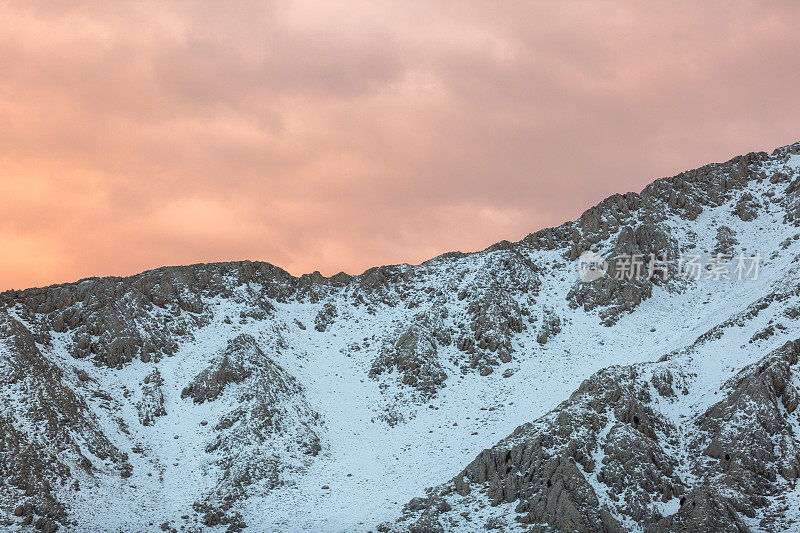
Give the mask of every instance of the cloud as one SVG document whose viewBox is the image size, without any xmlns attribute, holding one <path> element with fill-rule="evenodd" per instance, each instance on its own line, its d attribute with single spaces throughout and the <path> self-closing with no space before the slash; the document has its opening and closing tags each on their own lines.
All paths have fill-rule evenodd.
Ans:
<svg viewBox="0 0 800 533">
<path fill-rule="evenodd" d="M 270 261 L 297 274 L 314 270 L 356 273 L 376 264 L 420 261 L 450 249 L 474 250 L 570 219 L 611 193 L 639 190 L 652 179 L 754 149 L 767 149 L 798 140 L 800 68 L 796 60 L 800 36 L 794 27 L 800 8 L 787 2 L 703 2 L 608 3 L 438 2 L 433 4 L 389 2 L 100 3 L 66 7 L 60 3 L 36 2 L 0 7 L 0 204 L 0 289 L 72 280 L 81 276 L 131 273 L 161 265 L 248 258 Z"/>
</svg>

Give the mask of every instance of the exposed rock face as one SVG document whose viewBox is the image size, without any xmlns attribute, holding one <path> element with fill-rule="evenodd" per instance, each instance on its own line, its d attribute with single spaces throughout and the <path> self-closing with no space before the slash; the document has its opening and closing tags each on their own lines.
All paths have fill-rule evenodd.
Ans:
<svg viewBox="0 0 800 533">
<path fill-rule="evenodd" d="M 652 222 L 647 221 L 634 228 L 627 226 L 622 227 L 616 239 L 613 251 L 614 260 L 611 265 L 610 271 L 613 278 L 621 268 L 621 263 L 615 259 L 622 256 L 638 256 L 648 260 L 652 257 L 663 260 L 674 259 L 679 253 L 677 242 L 669 235 L 668 231 Z M 653 280 L 659 277 L 654 275 Z"/>
<path fill-rule="evenodd" d="M 467 355 L 466 361 L 458 363 L 462 372 L 477 370 L 481 375 L 489 375 L 498 365 L 512 361 L 514 349 L 512 342 L 514 336 L 526 329 L 526 322 L 531 313 L 530 306 L 539 292 L 541 281 L 538 266 L 508 242 L 495 245 L 493 254 L 488 255 L 472 279 L 458 289 L 457 300 L 466 304 L 462 312 L 453 316 L 454 326 L 454 342 L 457 349 Z"/>
<path fill-rule="evenodd" d="M 537 337 L 537 342 L 542 345 L 546 344 L 549 339 L 562 331 L 562 322 L 559 316 L 549 309 L 545 309 L 543 320 L 543 324 L 540 332 Z"/>
<path fill-rule="evenodd" d="M 221 297 L 233 298 L 235 285 L 248 284 L 258 285 L 261 302 L 264 296 L 283 298 L 298 291 L 297 280 L 284 271 L 266 263 L 242 262 L 194 265 L 187 267 L 165 267 L 128 278 L 90 278 L 77 283 L 2 293 L 0 297 L 8 305 L 17 305 L 21 316 L 43 331 L 68 334 L 70 355 L 77 358 L 91 357 L 102 364 L 112 367 L 127 363 L 138 357 L 148 361 L 173 354 L 180 339 L 190 333 L 190 329 L 207 324 L 211 313 L 204 305 L 204 298 Z"/>
<path fill-rule="evenodd" d="M 673 262 L 679 255 L 678 243 L 666 230 L 652 222 L 646 222 L 639 225 L 634 229 L 627 225 L 621 227 L 615 240 L 608 262 L 607 275 L 590 282 L 577 281 L 567 297 L 572 307 L 582 307 L 588 311 L 602 307 L 600 314 L 606 324 L 611 325 L 617 321 L 621 313 L 630 312 L 644 300 L 651 296 L 654 284 L 667 284 L 675 274 L 675 267 Z"/>
<path fill-rule="evenodd" d="M 676 376 L 669 368 L 659 368 L 654 370 L 651 379 L 651 383 L 659 395 L 665 398 L 677 398 L 679 392 L 684 395 L 689 393 L 684 381 L 680 376 Z"/>
<path fill-rule="evenodd" d="M 646 532 L 696 531 L 702 533 L 709 533 L 721 531 L 727 531 L 745 533 L 751 530 L 732 504 L 726 499 L 711 491 L 705 486 L 700 486 L 681 498 L 682 504 L 678 512 L 665 518 L 654 524 L 648 526 Z"/>
<path fill-rule="evenodd" d="M 796 410 L 800 396 L 797 387 L 799 373 L 797 364 L 800 353 L 800 341 L 792 341 L 756 363 L 747 367 L 728 382 L 723 390 L 727 394 L 721 401 L 715 404 L 696 420 L 698 435 L 692 444 L 713 460 L 709 468 L 699 459 L 694 469 L 707 478 L 709 484 L 735 490 L 731 503 L 744 516 L 755 516 L 755 509 L 767 505 L 763 496 L 776 493 L 780 487 L 778 480 L 782 478 L 791 482 L 800 476 L 800 443 L 796 434 Z"/>
<path fill-rule="evenodd" d="M 625 312 L 630 312 L 634 309 L 644 300 L 652 296 L 652 282 L 639 278 L 626 281 L 615 280 L 608 275 L 597 280 L 587 283 L 576 283 L 568 296 L 571 305 L 576 308 L 581 306 L 586 312 L 601 307 L 601 316 L 605 325 L 612 325 L 618 321 L 621 314 Z"/>
<path fill-rule="evenodd" d="M 396 370 L 401 383 L 415 388 L 426 395 L 431 395 L 444 385 L 447 376 L 438 357 L 437 346 L 451 344 L 450 333 L 445 327 L 440 316 L 425 314 L 421 314 L 414 317 L 411 324 L 400 333 L 396 340 L 387 342 L 381 354 L 373 361 L 370 371 L 370 376 L 376 378 L 385 373 L 391 373 Z"/>
<path fill-rule="evenodd" d="M 334 321 L 338 314 L 336 307 L 334 304 L 327 302 L 315 317 L 315 330 L 319 332 L 325 332 L 330 324 Z"/>
<path fill-rule="evenodd" d="M 215 428 L 214 438 L 206 446 L 206 452 L 217 458 L 213 461 L 222 473 L 219 483 L 209 498 L 227 510 L 234 501 L 245 494 L 250 485 L 260 482 L 265 490 L 280 485 L 283 472 L 304 468 L 322 449 L 320 435 L 323 424 L 319 414 L 310 407 L 305 399 L 303 387 L 290 375 L 263 352 L 254 338 L 248 335 L 240 335 L 230 341 L 221 354 L 184 389 L 182 396 L 191 398 L 197 403 L 220 400 L 224 391 L 231 387 L 230 410 L 223 415 Z"/>
<path fill-rule="evenodd" d="M 157 368 L 144 378 L 142 386 L 142 398 L 137 404 L 140 422 L 145 426 L 152 425 L 157 417 L 166 416 L 166 411 L 164 405 L 164 397 L 162 389 L 163 380 Z"/>
<path fill-rule="evenodd" d="M 733 257 L 735 252 L 735 246 L 739 244 L 738 240 L 736 238 L 735 233 L 729 226 L 721 226 L 717 228 L 715 247 L 714 247 L 713 253 L 718 256 L 723 256 L 729 258 Z"/>
<path fill-rule="evenodd" d="M 491 367 L 499 365 L 498 359 L 503 363 L 511 360 L 513 349 L 511 342 L 513 335 L 524 330 L 524 311 L 514 298 L 499 286 L 492 286 L 473 299 L 468 305 L 469 330 L 462 333 L 457 340 L 457 348 L 469 354 L 469 367 L 478 369 L 483 373 L 491 372 Z"/>
<path fill-rule="evenodd" d="M 751 193 L 745 192 L 740 197 L 735 206 L 733 213 L 743 221 L 748 222 L 754 220 L 757 216 L 758 210 L 761 206 L 760 204 Z"/>
<path fill-rule="evenodd" d="M 453 482 L 454 489 L 463 494 L 472 486 L 488 482 L 487 496 L 493 504 L 520 501 L 514 511 L 525 514 L 518 519 L 524 523 L 543 524 L 563 530 L 594 531 L 621 530 L 620 521 L 614 516 L 627 515 L 638 521 L 652 519 L 653 512 L 648 506 L 652 493 L 669 500 L 680 492 L 681 482 L 675 473 L 676 463 L 661 447 L 676 444 L 673 426 L 649 406 L 650 398 L 635 369 L 619 369 L 600 373 L 583 384 L 562 407 L 536 423 L 518 428 L 509 438 L 479 456 Z M 586 476 L 589 471 L 620 498 L 620 507 L 613 510 L 603 506 Z"/>
<path fill-rule="evenodd" d="M 34 335 L 17 317 L 0 310 L 0 400 L 4 406 L 0 421 L 0 509 L 19 511 L 23 523 L 36 523 L 40 529 L 53 529 L 67 517 L 63 503 L 59 500 L 58 493 L 71 483 L 73 470 L 92 470 L 94 466 L 86 454 L 105 460 L 106 464 L 97 467 L 125 475 L 130 469 L 127 459 L 106 437 L 85 401 L 66 384 L 68 380 L 61 369 L 44 357 L 37 346 Z"/>
<path fill-rule="evenodd" d="M 399 526 L 416 521 L 421 511 L 431 520 L 455 529 L 464 519 L 450 509 L 459 509 L 457 502 L 477 490 L 489 505 L 515 503 L 516 521 L 547 530 L 592 532 L 627 531 L 633 522 L 648 532 L 689 531 L 750 531 L 746 520 L 760 515 L 762 526 L 773 532 L 787 527 L 780 509 L 770 508 L 767 497 L 778 493 L 800 476 L 800 442 L 794 428 L 800 394 L 795 384 L 800 382 L 800 340 L 791 342 L 746 368 L 722 387 L 723 398 L 680 427 L 660 412 L 660 407 L 678 401 L 672 385 L 685 380 L 673 377 L 679 370 L 660 363 L 605 369 L 588 380 L 562 405 L 535 422 L 518 427 L 508 438 L 482 453 L 450 482 L 434 490 L 426 502 L 447 499 L 447 511 L 431 511 L 431 504 L 408 506 Z M 661 503 L 676 501 L 675 512 L 664 516 Z M 661 398 L 652 396 L 651 382 Z"/>
<path fill-rule="evenodd" d="M 253 367 L 266 360 L 266 356 L 260 349 L 252 335 L 240 335 L 230 340 L 221 355 L 217 357 L 211 365 L 196 376 L 188 386 L 183 389 L 181 397 L 192 397 L 195 403 L 202 403 L 208 400 L 214 400 L 221 394 L 226 385 L 233 383 L 240 383 L 251 375 Z"/>
</svg>

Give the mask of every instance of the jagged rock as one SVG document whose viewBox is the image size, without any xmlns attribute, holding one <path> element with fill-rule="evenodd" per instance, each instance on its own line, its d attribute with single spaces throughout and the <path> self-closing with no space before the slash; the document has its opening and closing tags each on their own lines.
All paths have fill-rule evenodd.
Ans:
<svg viewBox="0 0 800 533">
<path fill-rule="evenodd" d="M 239 383 L 251 375 L 254 367 L 266 358 L 251 335 L 240 335 L 228 341 L 227 346 L 208 368 L 199 373 L 181 393 L 181 398 L 192 397 L 195 403 L 200 403 L 216 399 L 227 385 L 231 383 Z"/>
<path fill-rule="evenodd" d="M 675 259 L 679 252 L 677 243 L 667 230 L 653 222 L 645 221 L 634 229 L 630 226 L 622 226 L 616 239 L 609 268 L 610 275 L 616 278 L 618 273 L 622 273 L 623 267 L 619 257 L 640 257 L 646 260 L 653 258 L 666 260 Z"/>
<path fill-rule="evenodd" d="M 748 222 L 754 220 L 758 214 L 758 210 L 761 206 L 751 193 L 746 192 L 740 197 L 732 213 L 737 216 L 743 221 Z"/>
<path fill-rule="evenodd" d="M 739 242 L 736 238 L 735 232 L 729 226 L 719 226 L 717 230 L 714 250 L 713 248 L 713 253 L 718 256 L 724 256 L 730 258 L 734 256 L 735 250 L 735 246 L 739 244 Z"/>
<path fill-rule="evenodd" d="M 723 398 L 693 419 L 685 421 L 680 429 L 661 413 L 648 388 L 650 381 L 662 397 L 674 401 L 675 373 L 664 362 L 606 369 L 591 377 L 565 402 L 539 420 L 517 428 L 509 437 L 482 453 L 452 481 L 432 490 L 432 496 L 454 493 L 466 498 L 479 486 L 490 504 L 516 502 L 517 520 L 543 530 L 596 531 L 626 531 L 632 522 L 649 533 L 673 531 L 750 531 L 746 519 L 762 516 L 761 524 L 773 532 L 787 525 L 780 508 L 769 507 L 767 497 L 777 494 L 786 481 L 800 478 L 800 446 L 789 418 L 800 402 L 798 362 L 800 355 L 800 340 L 789 342 L 738 373 L 722 387 Z M 654 502 L 668 502 L 680 498 L 677 512 L 664 517 Z M 688 433 L 692 436 L 683 456 L 673 453 L 680 445 L 678 435 Z M 415 520 L 415 512 L 428 507 L 411 505 L 399 523 Z M 677 474 L 682 471 L 691 472 L 692 487 Z M 438 517 L 446 521 L 446 512 Z"/>
<path fill-rule="evenodd" d="M 770 180 L 769 180 L 771 184 L 775 184 L 783 182 L 787 180 L 788 176 L 784 173 L 781 172 L 777 172 L 771 175 Z"/>
<path fill-rule="evenodd" d="M 410 272 L 402 266 L 382 266 L 378 267 L 370 268 L 357 278 L 360 291 L 366 295 L 374 297 L 379 300 L 384 299 L 391 286 L 406 282 L 410 279 Z"/>
<path fill-rule="evenodd" d="M 3 395 L 4 408 L 0 416 L 0 507 L 10 506 L 10 510 L 20 506 L 28 524 L 32 523 L 34 513 L 39 516 L 41 528 L 52 530 L 65 521 L 67 514 L 57 489 L 70 479 L 71 467 L 85 459 L 83 451 L 108 461 L 107 474 L 121 473 L 125 457 L 104 434 L 95 416 L 82 398 L 67 386 L 63 371 L 40 352 L 34 335 L 26 325 L 0 309 L 0 391 Z M 15 410 L 7 398 L 15 396 L 26 399 L 25 410 Z"/>
<path fill-rule="evenodd" d="M 157 368 L 144 378 L 142 386 L 142 398 L 137 404 L 137 408 L 140 421 L 144 426 L 148 426 L 152 425 L 157 417 L 166 416 L 166 411 L 164 405 L 164 397 L 162 389 L 163 380 Z"/>
<path fill-rule="evenodd" d="M 518 303 L 498 287 L 493 287 L 471 302 L 469 306 L 469 314 L 472 319 L 471 326 L 473 337 L 478 348 L 495 352 L 501 348 L 511 352 L 510 340 L 514 333 L 520 333 L 524 327 L 523 315 Z"/>
<path fill-rule="evenodd" d="M 607 261 L 608 266 L 607 275 L 590 282 L 577 281 L 568 294 L 567 298 L 572 308 L 583 307 L 587 312 L 601 307 L 601 317 L 608 326 L 615 323 L 622 313 L 631 311 L 643 301 L 651 296 L 654 284 L 667 284 L 677 273 L 673 262 L 678 256 L 678 246 L 676 241 L 662 228 L 651 222 L 641 224 L 634 229 L 629 226 L 622 226 L 615 241 L 613 250 Z"/>
<path fill-rule="evenodd" d="M 402 383 L 415 388 L 427 395 L 433 394 L 444 385 L 447 375 L 438 359 L 437 345 L 441 344 L 446 345 L 450 344 L 450 335 L 438 315 L 420 314 L 412 319 L 411 324 L 400 333 L 395 340 L 388 340 L 381 353 L 373 362 L 370 369 L 370 376 L 376 378 L 385 373 L 390 373 L 396 370 Z"/>
<path fill-rule="evenodd" d="M 319 332 L 325 332 L 330 324 L 334 321 L 338 314 L 335 304 L 330 303 L 326 303 L 318 313 L 315 318 L 315 330 Z"/>
<path fill-rule="evenodd" d="M 573 531 L 624 531 L 621 523 L 606 506 L 601 504 L 591 484 L 586 479 L 586 472 L 592 472 L 609 490 L 625 497 L 624 514 L 645 521 L 659 518 L 649 507 L 649 490 L 671 496 L 680 485 L 674 460 L 661 448 L 660 439 L 668 439 L 675 431 L 671 424 L 648 405 L 650 398 L 635 369 L 602 371 L 583 383 L 568 401 L 539 421 L 519 427 L 513 434 L 490 450 L 484 451 L 451 482 L 453 490 L 463 495 L 468 494 L 474 485 L 486 485 L 487 497 L 492 504 L 519 501 L 514 512 L 525 513 L 522 522 Z M 592 458 L 598 448 L 605 448 L 603 465 L 595 465 Z"/>
<path fill-rule="evenodd" d="M 21 305 L 23 317 L 37 318 L 47 329 L 67 333 L 72 340 L 70 353 L 77 358 L 90 357 L 110 367 L 156 352 L 158 356 L 169 356 L 176 350 L 179 339 L 185 337 L 190 329 L 208 323 L 213 313 L 203 305 L 203 298 L 220 296 L 233 297 L 234 284 L 256 283 L 261 287 L 257 303 L 269 305 L 264 297 L 281 298 L 297 289 L 298 281 L 283 270 L 266 263 L 246 261 L 235 263 L 198 264 L 185 267 L 164 267 L 126 278 L 90 278 L 77 283 L 7 292 L 0 295 L 0 300 Z"/>
<path fill-rule="evenodd" d="M 206 503 L 226 511 L 233 501 L 247 494 L 248 487 L 257 482 L 268 489 L 278 486 L 284 474 L 294 471 L 302 471 L 322 449 L 322 441 L 319 435 L 323 426 L 322 418 L 306 401 L 303 387 L 279 365 L 266 355 L 251 335 L 240 335 L 232 339 L 206 370 L 200 373 L 184 391 L 184 396 L 193 398 L 195 402 L 218 400 L 224 389 L 232 388 L 232 408 L 222 416 L 214 428 L 215 435 L 206 446 L 206 452 L 218 458 L 212 462 L 222 474 L 212 494 L 208 494 Z"/>
<path fill-rule="evenodd" d="M 677 396 L 673 386 L 674 384 L 674 380 L 673 373 L 667 368 L 662 368 L 653 372 L 651 380 L 652 385 L 661 396 L 667 398 L 673 398 Z"/>
<path fill-rule="evenodd" d="M 546 344 L 549 339 L 560 332 L 562 328 L 562 323 L 560 318 L 550 309 L 545 309 L 542 328 L 540 332 L 537 336 L 537 342 L 542 345 Z"/>
<path fill-rule="evenodd" d="M 645 529 L 646 533 L 668 533 L 676 531 L 689 531 L 701 533 L 714 533 L 722 531 L 745 533 L 751 530 L 740 516 L 735 507 L 727 500 L 709 491 L 707 487 L 701 486 L 682 497 L 679 511 L 652 524 L 648 524 Z"/>
<path fill-rule="evenodd" d="M 477 369 L 486 376 L 491 371 L 491 367 L 499 364 L 496 358 L 505 363 L 511 361 L 513 352 L 512 339 L 515 334 L 522 332 L 525 328 L 525 316 L 531 312 L 519 304 L 512 294 L 497 284 L 493 284 L 471 299 L 467 308 L 468 329 L 462 329 L 456 343 L 458 349 L 469 354 L 469 368 Z"/>
<path fill-rule="evenodd" d="M 778 489 L 776 482 L 779 476 L 792 481 L 800 476 L 800 443 L 794 435 L 795 431 L 787 417 L 796 410 L 800 396 L 796 386 L 798 356 L 800 352 L 800 341 L 791 341 L 773 352 L 760 361 L 743 369 L 738 375 L 731 379 L 723 390 L 727 393 L 726 397 L 711 407 L 697 419 L 698 435 L 695 445 L 707 456 L 717 459 L 703 475 L 709 478 L 720 475 L 725 488 L 734 490 L 738 497 L 730 502 L 739 511 L 761 508 L 766 504 L 763 496 L 776 493 Z M 694 469 L 699 470 L 703 467 L 697 464 Z"/>
</svg>

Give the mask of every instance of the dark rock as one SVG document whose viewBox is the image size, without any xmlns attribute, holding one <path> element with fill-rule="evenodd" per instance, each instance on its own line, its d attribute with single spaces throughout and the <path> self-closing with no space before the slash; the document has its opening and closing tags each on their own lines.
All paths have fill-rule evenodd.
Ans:
<svg viewBox="0 0 800 533">
<path fill-rule="evenodd" d="M 315 321 L 315 330 L 319 332 L 325 332 L 329 326 L 334 321 L 338 314 L 336 306 L 330 303 L 326 303 L 316 316 Z"/>
<path fill-rule="evenodd" d="M 373 362 L 370 369 L 370 376 L 376 378 L 386 373 L 397 371 L 401 382 L 417 389 L 428 396 L 440 389 L 447 378 L 437 354 L 437 345 L 449 342 L 449 337 L 440 318 L 434 314 L 420 314 L 413 318 L 410 325 L 401 332 L 395 340 L 390 339 L 385 343 L 381 353 Z"/>
<path fill-rule="evenodd" d="M 152 425 L 157 417 L 166 416 L 166 411 L 164 405 L 164 397 L 162 389 L 163 380 L 157 368 L 150 373 L 144 379 L 142 387 L 142 398 L 137 404 L 137 409 L 141 425 L 148 426 Z"/>
</svg>

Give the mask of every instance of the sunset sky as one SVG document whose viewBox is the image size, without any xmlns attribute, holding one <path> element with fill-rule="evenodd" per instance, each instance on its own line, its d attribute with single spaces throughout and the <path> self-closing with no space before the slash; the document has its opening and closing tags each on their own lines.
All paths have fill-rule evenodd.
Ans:
<svg viewBox="0 0 800 533">
<path fill-rule="evenodd" d="M 0 6 L 0 290 L 75 280 L 92 275 L 124 275 L 163 265 L 244 259 L 265 260 L 297 274 L 313 271 L 358 273 L 373 265 L 421 261 L 449 250 L 475 250 L 577 217 L 585 209 L 614 192 L 637 191 L 653 179 L 753 150 L 768 150 L 800 140 L 800 9 L 796 2 L 449 2 L 310 2 L 100 2 L 67 8 L 72 2 L 15 2 Z"/>
</svg>

